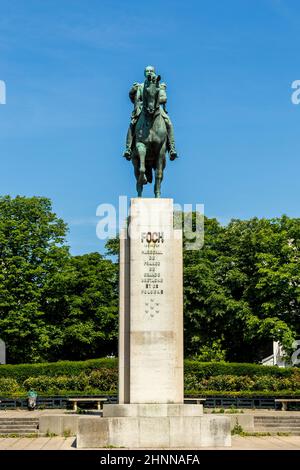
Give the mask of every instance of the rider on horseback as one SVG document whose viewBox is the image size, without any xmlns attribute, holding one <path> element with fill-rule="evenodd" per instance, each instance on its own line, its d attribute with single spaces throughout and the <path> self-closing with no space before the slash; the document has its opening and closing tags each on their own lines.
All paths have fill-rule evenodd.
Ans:
<svg viewBox="0 0 300 470">
<path fill-rule="evenodd" d="M 131 160 L 133 139 L 135 126 L 141 113 L 143 104 L 143 95 L 144 83 L 134 83 L 129 93 L 130 100 L 134 105 L 134 109 L 131 116 L 131 120 L 126 139 L 126 149 L 123 156 L 128 160 Z M 172 123 L 165 108 L 167 100 L 166 89 L 166 83 L 159 83 L 160 88 L 159 101 L 162 106 L 161 113 L 166 125 L 168 137 L 167 142 L 167 148 L 169 152 L 171 161 L 178 157 L 175 147 L 174 132 Z M 155 70 L 153 66 L 147 66 L 144 72 L 145 80 L 147 80 L 156 78 Z"/>
</svg>

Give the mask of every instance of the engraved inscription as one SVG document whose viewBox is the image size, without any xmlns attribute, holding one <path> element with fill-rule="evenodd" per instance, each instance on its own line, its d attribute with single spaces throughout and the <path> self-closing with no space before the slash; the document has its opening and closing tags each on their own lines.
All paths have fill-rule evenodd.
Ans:
<svg viewBox="0 0 300 470">
<path fill-rule="evenodd" d="M 142 232 L 140 237 L 141 245 L 141 251 L 143 267 L 143 274 L 141 280 L 141 293 L 144 297 L 145 301 L 144 305 L 145 307 L 145 313 L 151 317 L 153 317 L 161 312 L 159 310 L 161 297 L 164 293 L 164 280 L 161 271 L 161 258 L 163 254 L 164 232 L 148 232 Z"/>
</svg>

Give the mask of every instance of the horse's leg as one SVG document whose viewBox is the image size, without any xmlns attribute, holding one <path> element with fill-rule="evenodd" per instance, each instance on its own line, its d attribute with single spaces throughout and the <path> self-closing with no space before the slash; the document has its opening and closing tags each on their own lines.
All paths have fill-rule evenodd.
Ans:
<svg viewBox="0 0 300 470">
<path fill-rule="evenodd" d="M 156 165 L 155 178 L 155 184 L 154 188 L 155 198 L 160 198 L 161 194 L 161 183 L 163 179 L 163 172 L 165 164 L 165 160 L 166 146 L 167 145 L 163 144 L 160 150 Z"/>
<path fill-rule="evenodd" d="M 141 142 L 136 143 L 136 148 L 137 154 L 139 158 L 140 163 L 139 170 L 139 174 L 138 183 L 141 185 L 148 183 L 145 175 L 146 170 L 145 166 L 146 154 L 147 150 L 145 144 Z"/>
<path fill-rule="evenodd" d="M 139 178 L 140 174 L 139 169 L 139 161 L 135 154 L 135 157 L 131 159 L 134 167 L 134 172 L 137 183 L 136 184 L 136 189 L 138 194 L 138 198 L 142 196 L 143 189 L 143 185 L 139 183 Z"/>
<path fill-rule="evenodd" d="M 136 187 L 138 197 L 142 197 L 143 187 L 144 186 L 138 183 L 140 182 L 137 182 Z"/>
</svg>

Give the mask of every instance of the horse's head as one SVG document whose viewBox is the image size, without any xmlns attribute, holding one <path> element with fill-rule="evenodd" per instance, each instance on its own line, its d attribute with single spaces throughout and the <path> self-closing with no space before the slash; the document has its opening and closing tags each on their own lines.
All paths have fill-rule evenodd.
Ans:
<svg viewBox="0 0 300 470">
<path fill-rule="evenodd" d="M 161 78 L 159 75 L 154 77 L 148 76 L 147 79 L 144 84 L 143 101 L 143 105 L 144 109 L 148 114 L 153 115 L 155 112 L 159 107 L 159 96 L 160 88 L 159 83 Z"/>
</svg>

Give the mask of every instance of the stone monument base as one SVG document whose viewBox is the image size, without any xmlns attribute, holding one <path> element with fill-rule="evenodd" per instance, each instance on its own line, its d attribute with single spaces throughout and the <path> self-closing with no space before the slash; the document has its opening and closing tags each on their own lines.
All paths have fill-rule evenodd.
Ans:
<svg viewBox="0 0 300 470">
<path fill-rule="evenodd" d="M 203 405 L 193 404 L 105 404 L 103 407 L 103 417 L 168 417 L 175 416 L 179 417 L 186 416 L 203 416 Z"/>
<path fill-rule="evenodd" d="M 77 448 L 105 448 L 109 447 L 126 448 L 182 449 L 186 448 L 195 449 L 203 447 L 226 447 L 231 445 L 231 419 L 224 416 L 204 415 L 202 405 L 184 404 L 183 335 L 183 311 L 182 230 L 175 230 L 173 216 L 174 207 L 172 199 L 149 199 L 135 198 L 131 200 L 129 226 L 120 235 L 119 337 L 119 404 L 108 404 L 103 406 L 103 417 L 95 418 L 78 418 Z"/>
<path fill-rule="evenodd" d="M 230 420 L 226 417 L 203 415 L 203 405 L 165 404 L 121 404 L 119 405 L 104 405 L 103 418 L 79 418 L 78 424 L 77 443 L 77 448 L 99 448 L 114 447 L 137 448 L 189 448 L 212 447 L 231 447 Z"/>
</svg>

